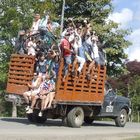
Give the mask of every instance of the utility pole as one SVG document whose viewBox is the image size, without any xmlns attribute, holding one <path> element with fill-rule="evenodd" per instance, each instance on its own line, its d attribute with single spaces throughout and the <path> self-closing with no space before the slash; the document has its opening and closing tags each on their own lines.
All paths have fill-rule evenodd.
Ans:
<svg viewBox="0 0 140 140">
<path fill-rule="evenodd" d="M 63 0 L 62 10 L 61 19 L 61 23 L 60 36 L 62 34 L 63 30 L 64 20 L 64 16 L 65 4 L 65 0 Z"/>
</svg>

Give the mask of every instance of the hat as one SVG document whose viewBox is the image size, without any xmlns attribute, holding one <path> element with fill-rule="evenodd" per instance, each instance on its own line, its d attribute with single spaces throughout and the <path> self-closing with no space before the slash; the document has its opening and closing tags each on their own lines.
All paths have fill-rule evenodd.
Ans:
<svg viewBox="0 0 140 140">
<path fill-rule="evenodd" d="M 19 35 L 25 35 L 25 31 L 24 30 L 20 30 L 22 31 L 19 31 Z"/>
</svg>

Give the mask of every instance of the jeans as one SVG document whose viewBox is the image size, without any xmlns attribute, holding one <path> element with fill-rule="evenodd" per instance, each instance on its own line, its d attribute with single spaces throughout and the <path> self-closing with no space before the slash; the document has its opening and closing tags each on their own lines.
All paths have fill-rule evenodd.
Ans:
<svg viewBox="0 0 140 140">
<path fill-rule="evenodd" d="M 71 64 L 72 63 L 71 59 L 71 55 L 69 56 L 64 56 L 64 77 L 66 77 L 68 73 L 68 68 L 70 63 Z"/>
</svg>

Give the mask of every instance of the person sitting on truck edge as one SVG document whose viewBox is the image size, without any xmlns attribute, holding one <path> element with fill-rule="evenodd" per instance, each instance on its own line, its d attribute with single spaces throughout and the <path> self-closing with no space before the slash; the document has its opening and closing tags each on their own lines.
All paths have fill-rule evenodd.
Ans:
<svg viewBox="0 0 140 140">
<path fill-rule="evenodd" d="M 90 81 L 90 75 L 91 71 L 95 64 L 96 67 L 99 63 L 99 55 L 97 43 L 98 41 L 98 36 L 96 36 L 93 34 L 91 38 L 92 44 L 92 48 L 91 49 L 93 50 L 93 54 L 92 61 L 90 64 L 86 75 L 88 81 L 89 79 Z"/>
<path fill-rule="evenodd" d="M 66 33 L 65 36 L 61 41 L 60 47 L 61 47 L 62 56 L 64 59 L 64 66 L 63 77 L 62 82 L 65 82 L 66 77 L 68 73 L 69 64 L 71 64 L 71 54 L 74 52 L 70 49 L 72 48 L 70 42 L 69 43 L 69 38 L 70 34 L 68 33 Z"/>
<path fill-rule="evenodd" d="M 42 82 L 42 76 L 39 76 L 35 75 L 33 80 L 32 83 L 33 84 L 29 84 L 28 82 L 28 87 L 31 89 L 28 91 L 23 93 L 23 96 L 27 105 L 26 110 L 27 111 L 28 111 L 30 106 L 30 102 L 33 96 L 35 96 L 39 91 L 39 87 Z"/>
<path fill-rule="evenodd" d="M 46 80 L 42 82 L 39 88 L 39 92 L 35 95 L 32 101 L 31 106 L 27 112 L 25 113 L 29 114 L 33 113 L 33 110 L 36 103 L 37 99 L 41 99 L 42 100 L 41 105 L 41 112 L 44 108 L 44 102 L 46 98 L 47 97 L 43 95 L 47 94 L 52 91 L 54 87 L 53 87 L 52 83 L 53 83 L 50 78 L 50 76 L 46 71 L 45 79 Z M 41 117 L 41 114 L 40 115 Z"/>
<path fill-rule="evenodd" d="M 46 79 L 43 85 L 43 87 L 41 91 L 40 92 L 40 99 L 42 100 L 41 103 L 41 109 L 38 115 L 41 117 L 44 110 L 47 109 L 51 108 L 53 99 L 54 99 L 55 95 L 55 83 L 53 78 L 54 76 L 52 72 L 52 75 L 47 73 L 46 74 Z"/>
<path fill-rule="evenodd" d="M 74 77 L 75 76 L 75 72 L 76 64 L 79 63 L 80 64 L 77 70 L 77 76 L 79 76 L 85 63 L 85 57 L 84 50 L 82 49 L 84 49 L 82 45 L 82 37 L 81 39 L 82 35 L 81 34 L 82 32 L 80 28 L 77 28 L 76 32 L 75 30 L 75 41 L 73 47 L 76 55 L 75 56 L 75 57 L 72 68 L 72 76 Z"/>
</svg>

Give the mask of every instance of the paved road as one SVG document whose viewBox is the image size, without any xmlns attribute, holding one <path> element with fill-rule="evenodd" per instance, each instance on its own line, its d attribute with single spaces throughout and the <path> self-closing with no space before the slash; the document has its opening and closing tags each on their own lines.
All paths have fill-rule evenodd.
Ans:
<svg viewBox="0 0 140 140">
<path fill-rule="evenodd" d="M 139 135 L 140 135 L 140 123 L 127 123 L 127 125 L 123 128 L 119 128 L 115 126 L 114 122 L 110 122 L 96 121 L 91 125 L 93 126 L 85 125 L 84 125 L 80 128 L 71 128 L 64 126 L 60 120 L 49 120 L 43 125 L 30 124 L 27 119 L 19 118 L 14 119 L 10 118 L 0 118 L 0 140 L 123 140 L 129 138 L 135 137 Z"/>
</svg>

